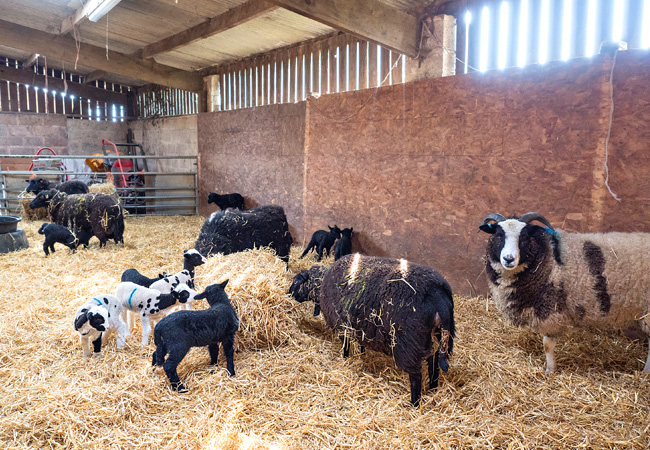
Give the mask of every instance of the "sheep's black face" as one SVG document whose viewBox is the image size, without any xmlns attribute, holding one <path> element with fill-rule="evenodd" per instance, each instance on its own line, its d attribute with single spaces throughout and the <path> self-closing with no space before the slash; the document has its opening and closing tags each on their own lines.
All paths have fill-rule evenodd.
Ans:
<svg viewBox="0 0 650 450">
<path fill-rule="evenodd" d="M 347 237 L 347 238 L 351 238 L 352 232 L 353 232 L 353 228 L 343 228 L 345 229 L 341 230 L 341 235 Z"/>
<path fill-rule="evenodd" d="M 209 193 L 208 198 L 208 204 L 212 203 L 216 203 L 218 195 L 215 193 Z"/>
<path fill-rule="evenodd" d="M 106 331 L 106 320 L 103 315 L 98 313 L 88 312 L 88 321 L 90 325 L 98 331 Z"/>
<path fill-rule="evenodd" d="M 37 196 L 30 202 L 29 207 L 33 209 L 44 207 L 47 207 L 55 193 L 55 191 L 42 191 L 44 192 L 39 192 Z"/>
<path fill-rule="evenodd" d="M 340 228 L 336 225 L 333 228 L 328 226 L 329 230 L 338 238 L 340 238 L 341 234 L 342 233 Z"/>
<path fill-rule="evenodd" d="M 229 280 L 228 279 L 223 282 L 218 284 L 213 284 L 206 287 L 204 292 L 196 295 L 194 299 L 198 300 L 203 299 L 207 299 L 209 305 L 212 306 L 218 303 L 225 303 L 229 302 L 228 296 L 225 292 L 225 288 L 227 285 Z"/>
<path fill-rule="evenodd" d="M 304 270 L 295 276 L 291 285 L 288 293 L 293 296 L 295 300 L 301 303 L 309 299 L 306 283 L 309 279 L 309 271 Z"/>
<path fill-rule="evenodd" d="M 25 190 L 28 192 L 37 193 L 49 189 L 49 182 L 42 178 L 35 178 L 28 181 L 28 185 Z"/>
</svg>

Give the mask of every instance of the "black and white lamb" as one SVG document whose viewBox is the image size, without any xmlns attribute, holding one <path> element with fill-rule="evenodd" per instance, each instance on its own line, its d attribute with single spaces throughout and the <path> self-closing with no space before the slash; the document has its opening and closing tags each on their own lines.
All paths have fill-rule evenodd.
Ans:
<svg viewBox="0 0 650 450">
<path fill-rule="evenodd" d="M 31 192 L 37 194 L 43 191 L 52 189 L 67 193 L 68 194 L 84 194 L 89 192 L 89 189 L 87 185 L 81 181 L 75 180 L 63 182 L 55 182 L 47 180 L 43 178 L 37 177 L 27 181 L 28 185 L 25 190 L 27 192 Z"/>
<path fill-rule="evenodd" d="M 168 294 L 164 294 L 157 290 L 148 288 L 129 282 L 121 282 L 117 287 L 115 296 L 121 301 L 126 313 L 129 330 L 133 328 L 135 320 L 135 314 L 139 314 L 142 325 L 142 345 L 145 346 L 148 344 L 151 331 L 155 326 L 167 313 L 171 312 L 171 308 L 178 302 L 183 303 L 190 302 L 196 297 L 196 292 L 188 287 L 186 284 L 181 284 L 173 288 L 172 292 Z"/>
<path fill-rule="evenodd" d="M 117 334 L 117 348 L 123 348 L 126 342 L 126 338 L 129 334 L 128 328 L 121 316 L 124 307 L 117 297 L 111 294 L 101 294 L 89 300 L 76 311 L 74 322 L 74 329 L 80 333 L 80 339 L 84 356 L 87 357 L 91 356 L 90 345 L 92 341 L 93 349 L 94 354 L 100 354 L 102 345 L 112 333 Z"/>
<path fill-rule="evenodd" d="M 81 230 L 86 234 L 91 233 L 100 240 L 100 247 L 104 246 L 109 239 L 114 239 L 115 243 L 123 242 L 124 226 L 124 211 L 122 206 L 113 196 L 105 194 L 77 194 L 71 195 L 55 190 L 47 190 L 39 193 L 28 205 L 33 209 L 47 206 L 52 222 L 65 226 L 77 233 Z"/>
<path fill-rule="evenodd" d="M 341 232 L 341 236 L 336 245 L 334 255 L 336 261 L 337 261 L 344 256 L 352 253 L 352 236 L 353 228 L 344 228 Z"/>
<path fill-rule="evenodd" d="M 324 251 L 326 251 L 328 257 L 330 254 L 330 250 L 336 240 L 341 237 L 341 231 L 336 224 L 333 228 L 328 225 L 329 231 L 322 230 L 318 230 L 314 232 L 308 245 L 302 254 L 300 258 L 302 258 L 308 254 L 312 250 L 316 251 L 318 255 L 317 261 L 321 261 Z"/>
<path fill-rule="evenodd" d="M 121 276 L 121 282 L 132 282 L 141 286 L 152 288 L 160 291 L 164 293 L 170 293 L 173 287 L 179 284 L 183 283 L 187 284 L 190 288 L 194 289 L 195 285 L 194 280 L 195 272 L 195 268 L 205 263 L 207 261 L 196 249 L 184 250 L 183 259 L 183 270 L 175 275 L 170 275 L 165 273 L 161 274 L 154 278 L 148 278 L 135 269 L 131 268 L 124 271 Z M 166 288 L 164 284 L 158 282 L 166 279 L 169 286 Z M 153 283 L 157 283 L 154 288 Z"/>
<path fill-rule="evenodd" d="M 77 249 L 78 241 L 69 229 L 62 225 L 43 223 L 37 233 L 41 234 L 45 236 L 43 247 L 45 255 L 48 256 L 50 251 L 53 253 L 55 252 L 54 243 L 60 243 L 69 247 L 73 252 Z"/>
<path fill-rule="evenodd" d="M 180 392 L 187 392 L 185 386 L 181 383 L 177 373 L 177 367 L 192 347 L 208 346 L 211 364 L 217 364 L 220 342 L 226 355 L 227 369 L 230 376 L 235 376 L 233 357 L 235 334 L 239 327 L 239 319 L 224 289 L 229 281 L 227 280 L 221 283 L 209 285 L 203 293 L 196 295 L 196 299 L 206 299 L 210 307 L 206 310 L 190 311 L 178 311 L 162 319 L 154 329 L 154 341 L 156 348 L 152 357 L 152 365 L 163 367 L 173 389 Z"/>
<path fill-rule="evenodd" d="M 485 262 L 488 284 L 496 306 L 505 317 L 517 326 L 527 326 L 542 335 L 548 373 L 557 371 L 554 351 L 557 337 L 573 328 L 624 329 L 630 326 L 640 327 L 646 336 L 650 336 L 650 258 L 650 233 L 571 233 L 552 227 L 548 220 L 538 213 L 531 212 L 520 217 L 507 219 L 499 214 L 489 214 L 478 228 L 491 235 L 487 245 Z M 643 372 L 650 372 L 650 351 Z M 545 227 L 532 224 L 535 220 L 541 222 Z"/>
<path fill-rule="evenodd" d="M 315 302 L 314 316 L 321 312 L 328 327 L 344 334 L 344 357 L 349 355 L 349 337 L 354 337 L 365 347 L 393 356 L 397 365 L 409 374 L 412 404 L 416 407 L 420 403 L 422 381 L 421 366 L 423 360 L 427 360 L 429 375 L 429 389 L 434 389 L 438 386 L 439 368 L 446 372 L 449 366 L 447 357 L 452 353 L 455 334 L 454 309 L 451 287 L 440 274 L 427 266 L 412 264 L 405 260 L 365 256 L 355 254 L 342 257 L 329 268 L 315 266 L 296 275 L 289 291 L 298 302 L 310 300 Z M 432 334 L 440 344 L 434 352 L 432 343 Z"/>
<path fill-rule="evenodd" d="M 229 254 L 259 247 L 267 246 L 275 250 L 276 254 L 288 264 L 289 252 L 293 240 L 289 230 L 287 220 L 283 208 L 279 206 L 271 205 L 243 211 L 230 209 L 213 213 L 205 222 L 195 244 L 195 249 L 203 255 L 208 256 L 219 253 Z"/>
<path fill-rule="evenodd" d="M 237 193 L 225 194 L 221 195 L 211 192 L 208 196 L 208 204 L 212 203 L 218 206 L 222 210 L 229 208 L 244 210 L 245 208 L 245 199 L 241 194 Z"/>
</svg>

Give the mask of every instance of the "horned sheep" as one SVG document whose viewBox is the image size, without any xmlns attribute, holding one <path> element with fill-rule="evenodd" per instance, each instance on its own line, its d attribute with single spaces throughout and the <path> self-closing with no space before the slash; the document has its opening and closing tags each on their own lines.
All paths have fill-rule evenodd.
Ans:
<svg viewBox="0 0 650 450">
<path fill-rule="evenodd" d="M 624 329 L 629 326 L 640 327 L 646 336 L 650 336 L 650 258 L 650 234 L 613 232 L 605 233 L 571 233 L 552 227 L 548 220 L 538 213 L 533 212 L 508 219 L 499 214 L 489 214 L 478 228 L 491 235 L 487 244 L 485 262 L 488 283 L 495 305 L 504 316 L 517 326 L 527 326 L 543 336 L 543 343 L 546 356 L 546 372 L 555 372 L 557 367 L 554 353 L 557 337 L 574 328 L 615 328 Z M 650 372 L 650 351 L 643 372 Z M 541 222 L 545 227 L 532 224 L 535 220 Z"/>
<path fill-rule="evenodd" d="M 447 356 L 452 353 L 455 333 L 452 292 L 450 286 L 440 274 L 427 266 L 412 264 L 405 260 L 363 256 L 356 254 L 342 257 L 329 268 L 315 266 L 296 275 L 289 291 L 298 302 L 310 300 L 315 302 L 314 316 L 321 312 L 328 327 L 344 333 L 344 357 L 349 354 L 349 334 L 353 335 L 364 346 L 370 349 L 392 355 L 397 365 L 409 374 L 411 393 L 411 403 L 415 406 L 420 404 L 422 379 L 421 366 L 423 360 L 427 360 L 429 376 L 429 389 L 435 389 L 438 384 L 439 368 L 446 372 L 449 366 Z M 434 352 L 432 343 L 432 333 L 440 344 Z"/>
</svg>

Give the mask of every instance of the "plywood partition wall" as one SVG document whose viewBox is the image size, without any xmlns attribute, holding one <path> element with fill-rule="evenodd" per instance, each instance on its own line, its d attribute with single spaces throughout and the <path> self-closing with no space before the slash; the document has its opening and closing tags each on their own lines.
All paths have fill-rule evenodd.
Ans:
<svg viewBox="0 0 650 450">
<path fill-rule="evenodd" d="M 331 225 L 355 226 L 354 249 L 368 254 L 401 257 L 432 265 L 445 275 L 458 293 L 486 293 L 482 260 L 487 235 L 476 232 L 482 218 L 494 211 L 507 216 L 536 210 L 547 217 L 553 225 L 573 231 L 650 231 L 650 100 L 650 57 L 647 51 L 619 53 L 610 86 L 611 56 L 600 56 L 506 71 L 435 79 L 376 89 L 330 95 L 292 105 L 277 105 L 239 111 L 200 114 L 198 126 L 203 192 L 210 184 L 251 197 L 253 203 L 277 203 L 285 206 L 295 239 L 301 242 L 315 230 Z M 615 105 L 607 154 L 610 187 L 622 200 L 617 202 L 605 186 L 605 144 L 609 128 L 611 86 Z"/>
</svg>

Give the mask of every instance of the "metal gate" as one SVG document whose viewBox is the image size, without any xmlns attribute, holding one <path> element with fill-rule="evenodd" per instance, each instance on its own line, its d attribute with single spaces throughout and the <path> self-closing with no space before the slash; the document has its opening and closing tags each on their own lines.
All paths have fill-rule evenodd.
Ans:
<svg viewBox="0 0 650 450">
<path fill-rule="evenodd" d="M 63 181 L 67 179 L 80 179 L 91 184 L 107 182 L 112 176 L 115 180 L 116 190 L 125 208 L 130 215 L 138 216 L 151 215 L 198 215 L 198 156 L 173 156 L 109 155 L 105 156 L 89 155 L 0 155 L 0 214 L 18 214 L 22 212 L 21 199 L 29 177 L 35 174 L 53 181 Z M 98 158 L 115 160 L 121 169 L 116 172 L 94 172 L 76 169 L 69 170 L 64 162 L 74 163 L 78 168 L 80 160 L 97 160 Z M 38 166 L 45 166 L 54 161 L 62 161 L 59 171 L 50 167 L 43 170 L 28 170 L 34 162 Z M 140 170 L 139 162 L 144 166 L 150 170 Z M 125 170 L 127 162 L 122 160 L 129 160 L 129 169 Z"/>
</svg>

